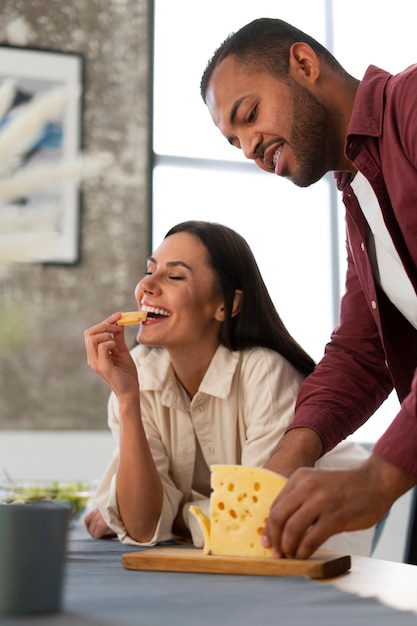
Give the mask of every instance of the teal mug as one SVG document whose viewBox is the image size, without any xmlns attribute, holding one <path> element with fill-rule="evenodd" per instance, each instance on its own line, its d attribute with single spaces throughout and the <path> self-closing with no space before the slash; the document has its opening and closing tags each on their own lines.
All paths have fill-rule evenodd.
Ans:
<svg viewBox="0 0 417 626">
<path fill-rule="evenodd" d="M 0 504 L 0 615 L 39 614 L 54 613 L 60 611 L 62 594 L 67 535 L 71 510 L 70 506 L 48 502 Z"/>
</svg>

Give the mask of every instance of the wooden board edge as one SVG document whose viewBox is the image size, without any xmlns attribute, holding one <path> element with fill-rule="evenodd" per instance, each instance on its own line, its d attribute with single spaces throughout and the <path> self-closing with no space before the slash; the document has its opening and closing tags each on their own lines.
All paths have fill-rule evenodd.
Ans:
<svg viewBox="0 0 417 626">
<path fill-rule="evenodd" d="M 345 573 L 351 569 L 351 555 L 341 555 L 332 559 L 321 561 L 323 562 L 316 562 L 312 561 L 309 570 L 305 573 L 311 578 L 331 578 Z"/>
<path fill-rule="evenodd" d="M 316 579 L 333 577 L 347 572 L 351 566 L 351 559 L 349 555 L 341 555 L 329 553 L 329 557 L 317 556 L 309 560 L 287 559 L 274 559 L 267 557 L 257 559 L 234 557 L 224 557 L 203 555 L 201 550 L 174 548 L 155 548 L 155 549 L 126 553 L 122 557 L 122 564 L 125 569 L 148 571 L 168 571 L 196 573 L 269 576 L 291 576 L 304 575 Z"/>
</svg>

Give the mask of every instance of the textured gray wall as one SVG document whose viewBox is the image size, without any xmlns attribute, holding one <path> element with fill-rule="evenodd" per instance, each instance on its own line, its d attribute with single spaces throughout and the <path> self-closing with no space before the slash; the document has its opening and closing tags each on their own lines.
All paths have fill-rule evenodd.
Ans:
<svg viewBox="0 0 417 626">
<path fill-rule="evenodd" d="M 84 182 L 81 205 L 80 262 L 74 266 L 26 264 L 0 276 L 0 429 L 103 429 L 107 427 L 105 413 L 108 390 L 99 377 L 89 369 L 86 363 L 83 339 L 83 330 L 116 310 L 135 307 L 133 289 L 144 269 L 150 243 L 150 27 L 150 0 L 0 0 L 0 43 L 82 53 L 84 57 L 85 71 L 83 127 L 83 147 L 86 152 L 107 151 L 113 154 L 115 163 L 101 179 Z M 128 341 L 134 343 L 134 331 Z"/>
</svg>

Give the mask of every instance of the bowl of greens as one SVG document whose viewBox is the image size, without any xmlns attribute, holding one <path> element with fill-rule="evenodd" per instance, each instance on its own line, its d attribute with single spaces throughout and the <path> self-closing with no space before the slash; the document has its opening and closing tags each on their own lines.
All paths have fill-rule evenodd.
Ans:
<svg viewBox="0 0 417 626">
<path fill-rule="evenodd" d="M 71 506 L 71 512 L 70 521 L 72 524 L 79 520 L 82 516 L 91 502 L 95 492 L 96 483 L 92 481 L 88 482 L 80 481 L 14 481 L 12 482 L 0 484 L 0 500 L 6 503 L 21 502 L 27 503 L 40 502 L 47 502 L 64 503 Z"/>
</svg>

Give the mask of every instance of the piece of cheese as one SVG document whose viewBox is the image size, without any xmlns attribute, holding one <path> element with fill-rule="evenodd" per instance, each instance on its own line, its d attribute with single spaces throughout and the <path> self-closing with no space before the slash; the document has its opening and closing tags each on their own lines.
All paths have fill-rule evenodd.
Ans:
<svg viewBox="0 0 417 626">
<path fill-rule="evenodd" d="M 264 548 L 261 544 L 261 536 L 267 520 L 272 503 L 286 483 L 288 479 L 267 469 L 237 465 L 212 465 L 211 470 L 211 482 L 212 492 L 210 500 L 210 520 L 197 506 L 191 506 L 189 510 L 196 516 L 204 537 L 204 554 L 239 556 L 271 556 L 271 548 Z"/>
<path fill-rule="evenodd" d="M 138 324 L 146 319 L 147 315 L 147 311 L 134 311 L 130 312 L 123 312 L 120 319 L 117 321 L 117 325 L 122 326 Z"/>
</svg>

